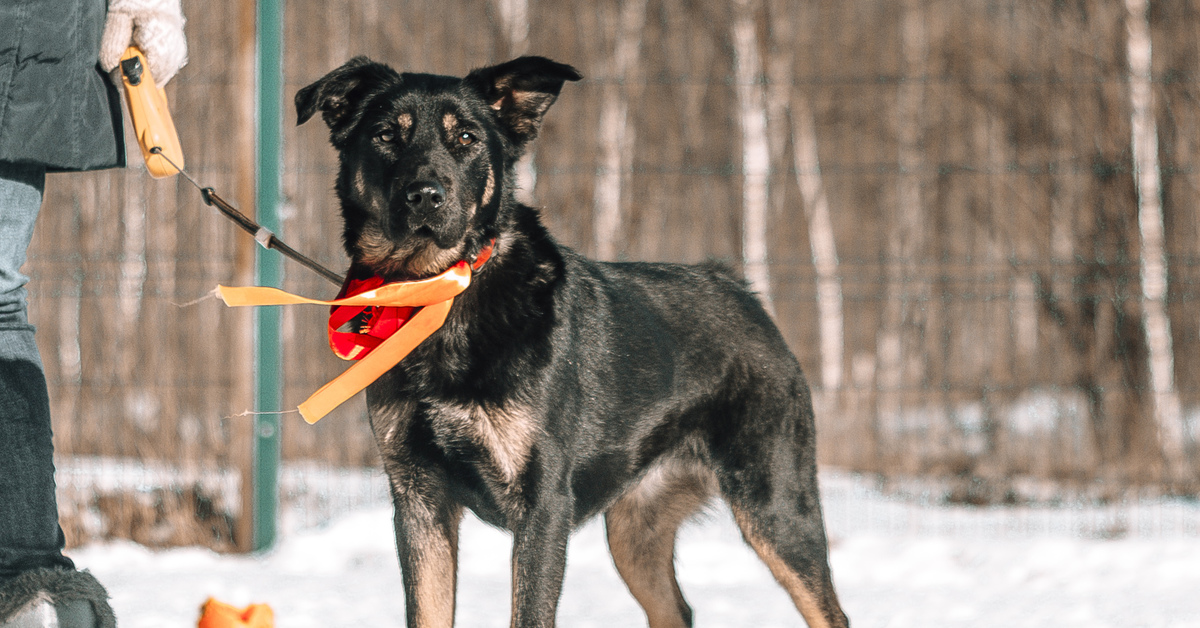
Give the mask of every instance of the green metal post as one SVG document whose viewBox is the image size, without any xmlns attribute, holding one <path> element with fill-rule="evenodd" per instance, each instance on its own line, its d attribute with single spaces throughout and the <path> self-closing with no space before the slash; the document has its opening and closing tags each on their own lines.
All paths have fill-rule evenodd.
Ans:
<svg viewBox="0 0 1200 628">
<path fill-rule="evenodd" d="M 277 234 L 280 228 L 278 208 L 281 196 L 281 150 L 282 32 L 283 0 L 257 0 L 257 183 L 257 223 Z M 268 549 L 275 543 L 278 497 L 278 475 L 280 456 L 280 422 L 278 414 L 256 414 L 255 418 L 254 511 L 254 548 L 259 551 Z M 256 410 L 261 413 L 280 412 L 282 403 L 280 370 L 282 361 L 279 307 L 256 307 L 255 380 Z M 281 287 L 282 271 L 279 256 L 260 247 L 256 253 L 256 281 L 261 286 Z"/>
</svg>

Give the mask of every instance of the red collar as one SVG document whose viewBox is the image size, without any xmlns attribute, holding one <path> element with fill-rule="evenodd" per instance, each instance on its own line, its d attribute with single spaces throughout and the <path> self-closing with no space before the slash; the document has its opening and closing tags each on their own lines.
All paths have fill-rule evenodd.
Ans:
<svg viewBox="0 0 1200 628">
<path fill-rule="evenodd" d="M 347 360 L 357 360 L 363 358 L 407 323 L 421 307 L 391 306 L 335 306 L 330 307 L 328 330 L 331 348 L 338 357 Z M 348 277 L 336 299 L 353 296 L 378 288 L 388 282 L 377 274 L 361 279 L 355 279 Z M 495 238 L 492 238 L 469 265 L 477 272 L 490 258 L 494 252 Z M 469 264 L 464 258 L 456 264 Z"/>
<path fill-rule="evenodd" d="M 476 258 L 471 264 L 473 270 L 478 271 L 490 258 L 493 253 L 496 240 L 496 238 L 491 238 L 476 257 Z"/>
</svg>

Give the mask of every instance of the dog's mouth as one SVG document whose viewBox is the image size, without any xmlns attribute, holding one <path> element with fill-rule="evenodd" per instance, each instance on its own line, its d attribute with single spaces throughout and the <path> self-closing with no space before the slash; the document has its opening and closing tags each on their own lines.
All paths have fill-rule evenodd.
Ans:
<svg viewBox="0 0 1200 628">
<path fill-rule="evenodd" d="M 358 237 L 355 248 L 354 264 L 377 275 L 393 280 L 412 280 L 428 278 L 440 274 L 462 259 L 466 248 L 466 242 L 460 238 L 454 245 L 445 248 L 438 245 L 432 233 L 422 233 L 419 229 L 400 241 L 387 236 L 382 228 L 367 227 Z"/>
</svg>

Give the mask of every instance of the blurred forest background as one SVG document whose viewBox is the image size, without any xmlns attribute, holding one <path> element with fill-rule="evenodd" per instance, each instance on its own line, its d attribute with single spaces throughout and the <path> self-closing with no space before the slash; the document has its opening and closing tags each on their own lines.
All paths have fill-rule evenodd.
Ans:
<svg viewBox="0 0 1200 628">
<path fill-rule="evenodd" d="M 285 17 L 284 120 L 294 120 L 293 92 L 359 53 L 406 70 L 456 75 L 521 54 L 541 54 L 577 66 L 586 80 L 566 86 L 521 174 L 523 198 L 537 206 L 560 242 L 604 260 L 729 261 L 758 289 L 809 376 L 817 405 L 821 463 L 894 477 L 948 478 L 957 499 L 978 504 L 1025 499 L 1033 486 L 1116 494 L 1127 487 L 1194 493 L 1200 474 L 1200 5 L 1191 0 L 950 1 L 946 0 L 473 0 L 434 3 L 403 0 L 287 0 Z M 57 450 L 68 470 L 90 461 L 140 476 L 142 515 L 127 497 L 61 476 L 67 536 L 128 535 L 153 543 L 198 542 L 170 531 L 172 504 L 208 522 L 210 546 L 230 543 L 239 510 L 212 481 L 238 492 L 247 463 L 253 376 L 251 315 L 203 298 L 218 284 L 252 284 L 254 241 L 203 205 L 195 189 L 179 178 L 152 181 L 134 153 L 128 170 L 52 176 L 29 263 L 31 303 L 51 387 Z M 191 175 L 251 214 L 254 205 L 255 5 L 244 0 L 184 0 L 191 62 L 168 88 Z M 284 127 L 282 239 L 334 269 L 346 268 L 332 186 L 337 161 L 319 121 L 296 127 Z M 284 462 L 344 469 L 378 464 L 360 398 L 311 427 L 294 415 L 283 416 Z M 322 308 L 284 310 L 284 407 L 292 407 L 346 367 L 326 349 Z M 286 261 L 285 289 L 332 297 L 332 285 Z M 95 523 L 97 504 L 107 500 L 108 521 Z"/>
</svg>

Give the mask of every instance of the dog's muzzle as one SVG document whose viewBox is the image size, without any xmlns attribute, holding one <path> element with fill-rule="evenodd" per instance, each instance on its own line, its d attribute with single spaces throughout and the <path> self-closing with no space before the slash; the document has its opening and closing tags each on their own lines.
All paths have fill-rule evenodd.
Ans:
<svg viewBox="0 0 1200 628">
<path fill-rule="evenodd" d="M 436 181 L 424 180 L 411 183 L 403 188 L 399 202 L 403 206 L 404 224 L 408 233 L 395 235 L 426 237 L 432 239 L 439 248 L 448 249 L 457 245 L 465 233 L 466 221 L 455 203 L 451 202 L 444 187 Z"/>
</svg>

